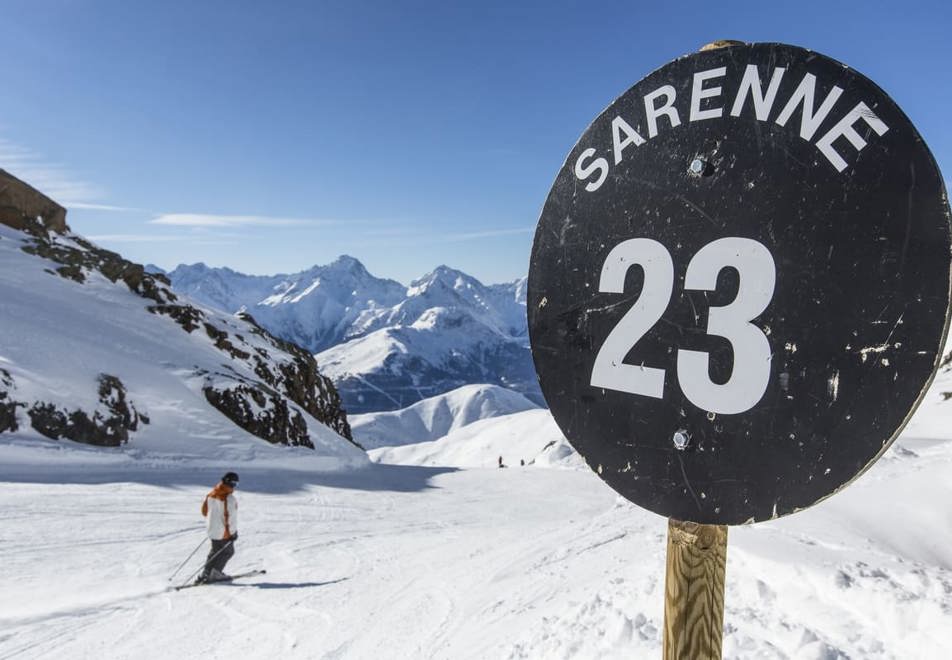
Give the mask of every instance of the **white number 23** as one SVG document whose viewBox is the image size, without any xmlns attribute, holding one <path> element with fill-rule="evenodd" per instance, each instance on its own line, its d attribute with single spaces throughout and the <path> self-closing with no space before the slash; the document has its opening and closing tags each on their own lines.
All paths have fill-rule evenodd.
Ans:
<svg viewBox="0 0 952 660">
<path fill-rule="evenodd" d="M 738 293 L 729 305 L 710 308 L 706 333 L 726 338 L 731 344 L 734 357 L 733 371 L 726 383 L 719 384 L 712 381 L 709 374 L 709 354 L 701 351 L 678 349 L 677 378 L 686 398 L 701 409 L 720 414 L 737 414 L 749 410 L 762 398 L 769 381 L 771 357 L 770 345 L 764 333 L 751 322 L 767 308 L 773 296 L 776 279 L 776 268 L 772 255 L 765 246 L 755 240 L 736 237 L 726 237 L 714 241 L 701 248 L 688 263 L 684 286 L 686 290 L 714 291 L 719 272 L 727 266 L 736 269 L 739 275 Z M 644 272 L 644 283 L 639 298 L 614 327 L 597 353 L 590 383 L 597 387 L 657 398 L 663 398 L 665 369 L 625 364 L 623 360 L 633 347 L 661 318 L 667 308 L 673 291 L 674 267 L 670 253 L 661 243 L 647 238 L 625 240 L 611 250 L 602 267 L 598 291 L 605 293 L 623 293 L 626 276 L 631 266 L 640 265 Z"/>
</svg>

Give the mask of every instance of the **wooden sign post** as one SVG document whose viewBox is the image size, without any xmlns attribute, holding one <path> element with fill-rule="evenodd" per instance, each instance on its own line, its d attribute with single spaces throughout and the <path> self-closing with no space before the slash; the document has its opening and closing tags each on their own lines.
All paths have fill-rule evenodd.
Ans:
<svg viewBox="0 0 952 660">
<path fill-rule="evenodd" d="M 527 297 L 530 342 L 542 392 L 561 431 L 601 479 L 627 499 L 669 519 L 664 658 L 720 658 L 727 526 L 775 519 L 811 506 L 847 486 L 881 456 L 905 425 L 934 376 L 948 330 L 952 264 L 952 226 L 942 175 L 920 135 L 891 97 L 863 75 L 820 54 L 790 45 L 724 43 L 672 61 L 635 84 L 599 114 L 569 153 L 544 204 L 532 248 Z"/>
<path fill-rule="evenodd" d="M 717 660 L 721 658 L 728 527 L 721 525 L 703 525 L 669 519 L 668 527 L 665 583 L 663 660 L 677 660 L 688 658 L 699 660 Z"/>
</svg>

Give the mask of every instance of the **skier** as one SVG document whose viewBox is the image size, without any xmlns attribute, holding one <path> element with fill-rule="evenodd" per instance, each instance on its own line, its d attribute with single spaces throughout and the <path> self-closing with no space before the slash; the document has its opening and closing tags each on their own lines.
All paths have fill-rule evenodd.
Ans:
<svg viewBox="0 0 952 660">
<path fill-rule="evenodd" d="M 233 494 L 239 483 L 238 475 L 234 472 L 228 472 L 206 497 L 201 508 L 202 514 L 207 520 L 207 531 L 212 545 L 202 573 L 197 580 L 198 584 L 231 580 L 224 572 L 225 566 L 234 554 L 234 542 L 238 539 L 237 526 L 237 501 Z"/>
</svg>

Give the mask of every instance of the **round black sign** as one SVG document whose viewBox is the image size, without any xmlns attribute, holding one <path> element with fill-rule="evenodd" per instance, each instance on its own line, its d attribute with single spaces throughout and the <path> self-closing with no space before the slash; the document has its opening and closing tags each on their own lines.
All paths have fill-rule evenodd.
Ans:
<svg viewBox="0 0 952 660">
<path fill-rule="evenodd" d="M 545 202 L 532 249 L 528 290 L 528 313 L 532 352 L 543 392 L 560 429 L 601 478 L 629 500 L 664 516 L 710 524 L 739 524 L 778 517 L 812 505 L 846 485 L 874 462 L 902 429 L 934 375 L 945 339 L 950 298 L 950 213 L 941 176 L 933 158 L 909 119 L 879 87 L 855 71 L 817 53 L 781 44 L 751 44 L 695 53 L 667 64 L 629 89 L 593 122 L 570 153 Z"/>
</svg>

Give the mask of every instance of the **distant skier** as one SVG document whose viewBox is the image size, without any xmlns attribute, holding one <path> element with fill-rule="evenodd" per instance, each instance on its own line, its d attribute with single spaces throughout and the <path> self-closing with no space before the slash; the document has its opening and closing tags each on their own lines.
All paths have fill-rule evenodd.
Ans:
<svg viewBox="0 0 952 660">
<path fill-rule="evenodd" d="M 207 530 L 212 545 L 202 573 L 197 580 L 198 584 L 230 580 L 229 576 L 224 573 L 225 566 L 234 554 L 234 542 L 238 539 L 237 526 L 237 501 L 233 494 L 239 483 L 238 475 L 234 472 L 228 472 L 206 497 L 201 508 L 202 514 L 207 520 Z"/>
<path fill-rule="evenodd" d="M 505 468 L 508 467 L 504 464 L 502 455 L 501 457 L 500 455 L 498 458 L 498 468 Z"/>
</svg>

